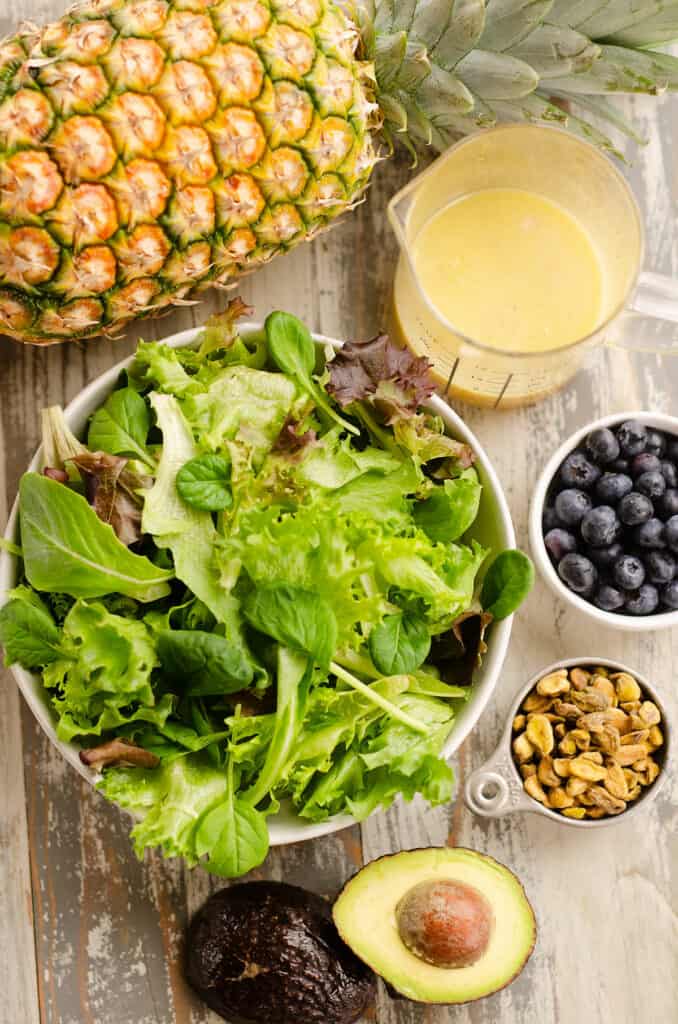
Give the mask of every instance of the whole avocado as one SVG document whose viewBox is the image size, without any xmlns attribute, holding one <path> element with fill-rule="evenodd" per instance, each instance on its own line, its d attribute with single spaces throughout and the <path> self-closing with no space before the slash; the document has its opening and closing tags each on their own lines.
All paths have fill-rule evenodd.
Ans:
<svg viewBox="0 0 678 1024">
<path fill-rule="evenodd" d="M 233 1024 L 350 1024 L 358 1019 L 374 995 L 374 975 L 339 937 L 332 919 L 330 906 L 318 895 L 287 883 L 258 881 L 234 885 L 211 896 L 190 922 L 186 946 L 186 966 L 189 982 L 211 1008 Z"/>
</svg>

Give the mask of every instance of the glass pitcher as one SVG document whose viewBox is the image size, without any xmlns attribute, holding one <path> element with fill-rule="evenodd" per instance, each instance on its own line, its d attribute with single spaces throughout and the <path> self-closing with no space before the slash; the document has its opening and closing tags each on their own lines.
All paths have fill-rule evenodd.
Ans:
<svg viewBox="0 0 678 1024">
<path fill-rule="evenodd" d="M 561 387 L 578 371 L 588 351 L 604 342 L 635 348 L 674 349 L 678 355 L 678 281 L 642 270 L 645 241 L 639 208 L 629 186 L 612 162 L 593 146 L 556 127 L 520 124 L 485 130 L 463 139 L 398 193 L 389 203 L 388 214 L 401 248 L 394 284 L 391 328 L 396 337 L 432 361 L 441 393 L 482 406 L 505 408 L 534 403 Z M 456 200 L 482 189 L 523 189 L 554 201 L 584 227 L 596 250 L 604 284 L 600 322 L 594 332 L 570 344 L 545 351 L 506 351 L 465 335 L 433 307 L 424 290 L 411 255 L 418 232 L 433 216 Z"/>
</svg>

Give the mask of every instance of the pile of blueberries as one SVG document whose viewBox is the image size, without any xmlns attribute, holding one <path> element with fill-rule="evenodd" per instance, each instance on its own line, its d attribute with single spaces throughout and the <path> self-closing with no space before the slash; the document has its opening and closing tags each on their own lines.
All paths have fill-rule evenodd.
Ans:
<svg viewBox="0 0 678 1024">
<path fill-rule="evenodd" d="M 583 444 L 565 458 L 551 485 L 543 516 L 544 542 L 559 575 L 568 588 L 605 611 L 639 616 L 678 609 L 678 436 L 648 428 L 632 419 L 612 429 L 600 428 L 589 433 Z"/>
</svg>

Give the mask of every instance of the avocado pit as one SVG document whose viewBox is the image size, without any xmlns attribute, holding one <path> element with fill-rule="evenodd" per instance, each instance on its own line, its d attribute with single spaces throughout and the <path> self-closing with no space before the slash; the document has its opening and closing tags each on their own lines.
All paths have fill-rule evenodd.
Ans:
<svg viewBox="0 0 678 1024">
<path fill-rule="evenodd" d="M 490 903 L 478 889 L 461 881 L 446 879 L 432 880 L 419 882 L 409 890 L 396 905 L 396 916 L 400 938 L 411 953 L 428 963 L 441 968 L 458 968 L 470 966 L 482 957 L 488 947 L 494 924 L 494 916 Z"/>
</svg>

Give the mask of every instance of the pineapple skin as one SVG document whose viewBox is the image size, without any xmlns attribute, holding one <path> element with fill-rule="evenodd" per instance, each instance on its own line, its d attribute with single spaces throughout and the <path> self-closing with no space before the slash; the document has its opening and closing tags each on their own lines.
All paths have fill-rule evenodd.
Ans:
<svg viewBox="0 0 678 1024">
<path fill-rule="evenodd" d="M 378 110 L 374 102 L 372 65 L 357 59 L 358 31 L 343 11 L 329 0 L 94 0 L 40 30 L 28 26 L 0 46 L 0 331 L 22 342 L 45 344 L 115 333 L 134 318 L 157 314 L 203 287 L 228 287 L 235 277 L 316 234 L 359 199 L 377 159 Z"/>
</svg>

